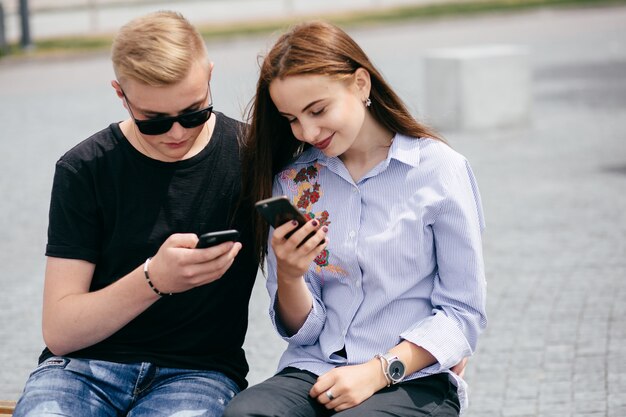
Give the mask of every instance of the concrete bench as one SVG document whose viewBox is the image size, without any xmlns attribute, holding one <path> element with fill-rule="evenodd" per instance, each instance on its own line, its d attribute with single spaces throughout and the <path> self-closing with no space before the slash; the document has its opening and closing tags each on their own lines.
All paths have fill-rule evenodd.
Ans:
<svg viewBox="0 0 626 417">
<path fill-rule="evenodd" d="M 0 400 L 0 417 L 10 416 L 12 415 L 15 408 L 16 402 L 14 401 L 10 401 Z"/>
<path fill-rule="evenodd" d="M 426 122 L 439 129 L 478 129 L 526 124 L 530 118 L 531 96 L 531 75 L 527 48 L 510 45 L 493 45 L 442 49 L 429 51 L 424 54 L 424 92 L 422 113 Z"/>
</svg>

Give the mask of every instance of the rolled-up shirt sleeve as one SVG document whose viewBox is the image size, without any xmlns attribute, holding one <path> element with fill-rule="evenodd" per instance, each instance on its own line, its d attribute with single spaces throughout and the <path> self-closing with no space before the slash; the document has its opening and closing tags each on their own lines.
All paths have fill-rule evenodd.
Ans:
<svg viewBox="0 0 626 417">
<path fill-rule="evenodd" d="M 276 259 L 270 247 L 267 259 L 268 271 L 268 277 L 266 285 L 270 298 L 270 303 L 269 312 L 271 320 L 280 337 L 289 343 L 300 345 L 311 345 L 316 343 L 322 331 L 326 318 L 326 309 L 315 292 L 307 280 L 307 286 L 311 292 L 313 297 L 313 306 L 301 328 L 293 335 L 288 334 L 281 321 L 277 311 L 277 292 L 276 269 Z"/>
<path fill-rule="evenodd" d="M 313 299 L 313 305 L 306 320 L 298 332 L 292 335 L 288 334 L 281 321 L 277 311 L 277 289 L 276 258 L 270 243 L 268 242 L 267 268 L 268 272 L 266 284 L 266 288 L 270 297 L 269 314 L 272 322 L 279 336 L 289 343 L 300 345 L 311 345 L 316 343 L 322 331 L 326 318 L 326 309 L 321 300 L 321 290 L 312 286 L 307 274 L 305 274 L 305 279 L 308 287 Z M 279 196 L 285 194 L 277 178 L 273 185 L 273 196 Z M 268 239 L 271 241 L 271 236 L 274 230 L 271 229 Z"/>
<path fill-rule="evenodd" d="M 445 178 L 445 197 L 441 200 L 438 213 L 432 226 L 434 239 L 437 267 L 431 297 L 433 308 L 433 315 L 423 319 L 401 334 L 402 338 L 422 347 L 431 353 L 438 360 L 438 369 L 449 369 L 463 358 L 471 355 L 475 350 L 479 334 L 487 325 L 485 306 L 486 288 L 482 249 L 481 234 L 485 226 L 480 196 L 474 176 L 468 162 L 462 158 L 457 165 Z"/>
</svg>

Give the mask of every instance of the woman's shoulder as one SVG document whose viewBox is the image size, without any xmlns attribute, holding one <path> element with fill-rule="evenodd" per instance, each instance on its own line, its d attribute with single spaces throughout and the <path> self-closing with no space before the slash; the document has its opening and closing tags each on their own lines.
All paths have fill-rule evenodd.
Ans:
<svg viewBox="0 0 626 417">
<path fill-rule="evenodd" d="M 426 163 L 431 162 L 440 165 L 444 168 L 452 169 L 464 166 L 467 164 L 467 158 L 448 143 L 441 140 L 430 138 L 422 138 L 418 139 L 420 151 L 420 162 Z"/>
<path fill-rule="evenodd" d="M 458 168 L 465 165 L 467 161 L 465 157 L 444 141 L 428 137 L 416 138 L 403 135 L 397 134 L 394 140 L 394 145 L 398 159 L 404 159 L 422 171 L 427 170 L 433 170 L 439 172 L 443 170 Z"/>
</svg>

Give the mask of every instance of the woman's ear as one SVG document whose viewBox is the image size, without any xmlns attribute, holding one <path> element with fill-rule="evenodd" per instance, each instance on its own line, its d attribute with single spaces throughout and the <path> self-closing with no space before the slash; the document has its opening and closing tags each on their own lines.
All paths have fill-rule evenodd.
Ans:
<svg viewBox="0 0 626 417">
<path fill-rule="evenodd" d="M 369 72 L 365 68 L 360 67 L 355 71 L 354 76 L 354 82 L 356 87 L 361 95 L 365 98 L 369 97 L 371 88 L 371 80 Z"/>
</svg>

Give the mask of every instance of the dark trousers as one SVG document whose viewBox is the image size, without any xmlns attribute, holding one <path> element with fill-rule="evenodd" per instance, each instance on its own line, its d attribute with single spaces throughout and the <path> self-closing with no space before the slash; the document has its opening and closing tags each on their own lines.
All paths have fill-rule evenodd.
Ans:
<svg viewBox="0 0 626 417">
<path fill-rule="evenodd" d="M 287 368 L 274 376 L 237 394 L 228 405 L 223 417 L 265 416 L 278 417 L 324 417 L 328 416 L 345 417 L 393 416 L 406 417 L 424 416 L 443 417 L 457 417 L 459 413 L 459 402 L 455 386 L 450 382 L 447 375 L 440 374 L 408 381 L 382 389 L 358 406 L 339 412 L 329 410 L 308 395 L 317 378 L 315 374 L 293 368 Z"/>
</svg>

